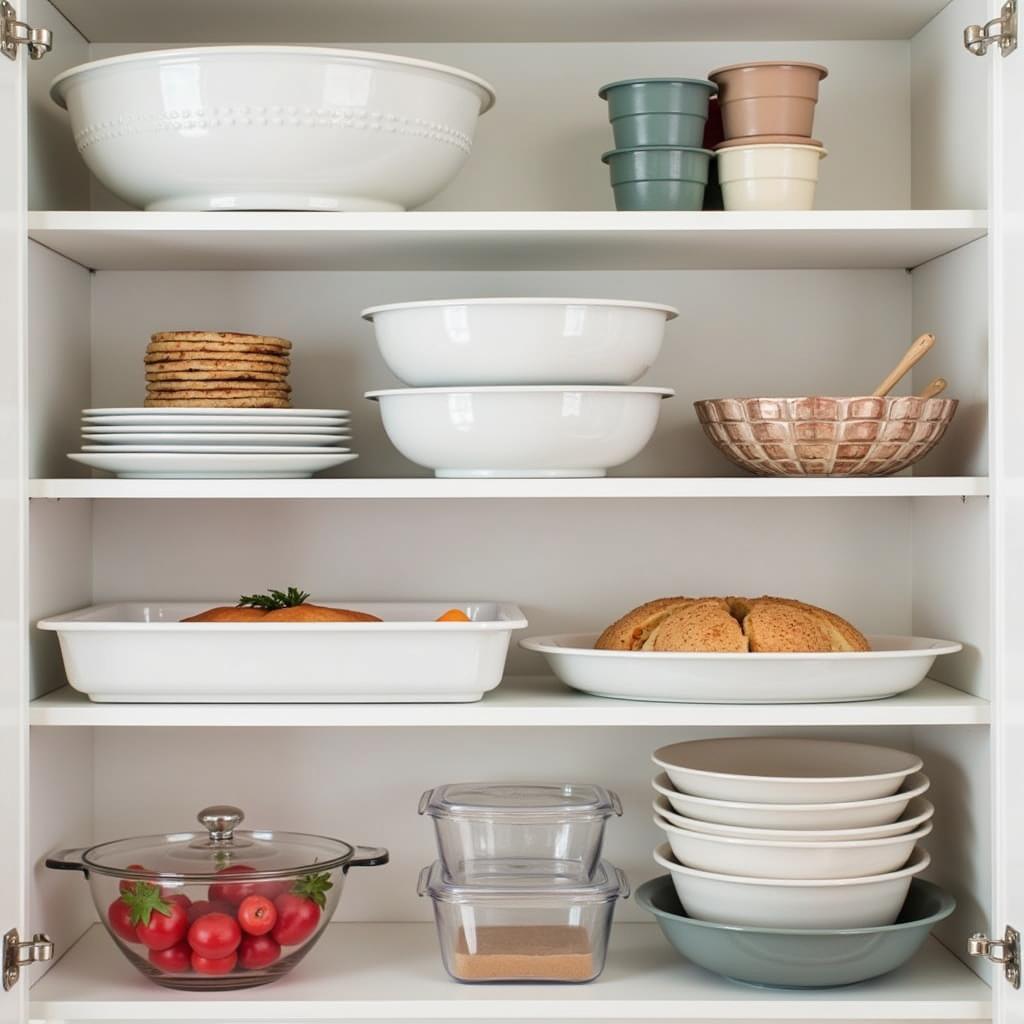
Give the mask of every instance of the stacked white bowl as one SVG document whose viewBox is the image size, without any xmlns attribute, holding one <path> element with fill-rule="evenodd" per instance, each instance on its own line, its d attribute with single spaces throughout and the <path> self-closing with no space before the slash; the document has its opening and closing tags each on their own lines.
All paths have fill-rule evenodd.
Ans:
<svg viewBox="0 0 1024 1024">
<path fill-rule="evenodd" d="M 655 821 L 667 839 L 654 852 L 655 861 L 670 872 L 684 911 L 692 918 L 723 924 L 764 928 L 843 929 L 889 925 L 898 917 L 913 877 L 927 868 L 931 857 L 917 844 L 931 832 L 932 805 L 922 796 L 930 785 L 917 755 L 885 747 L 830 740 L 772 737 L 749 737 L 680 742 L 655 751 L 653 761 L 663 771 L 653 780 Z"/>
<path fill-rule="evenodd" d="M 411 302 L 368 308 L 361 315 L 373 323 L 381 353 L 389 368 L 408 388 L 368 392 L 366 397 L 379 402 L 385 431 L 396 448 L 413 462 L 432 469 L 438 477 L 598 477 L 639 454 L 655 431 L 661 400 L 675 394 L 671 389 L 630 386 L 650 368 L 660 351 L 666 322 L 679 314 L 674 308 L 650 303 L 602 299 L 530 298 L 479 298 Z"/>
</svg>

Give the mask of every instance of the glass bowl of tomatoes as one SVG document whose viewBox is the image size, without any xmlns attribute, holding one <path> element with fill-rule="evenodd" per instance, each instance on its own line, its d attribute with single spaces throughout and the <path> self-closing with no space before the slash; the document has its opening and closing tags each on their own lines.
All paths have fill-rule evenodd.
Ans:
<svg viewBox="0 0 1024 1024">
<path fill-rule="evenodd" d="M 145 836 L 103 843 L 84 849 L 59 851 L 46 859 L 47 868 L 81 871 L 88 879 L 95 906 L 111 937 L 134 966 L 153 981 L 168 988 L 196 991 L 223 991 L 266 984 L 289 972 L 312 948 L 333 916 L 350 868 L 386 864 L 389 856 L 385 849 L 356 846 L 335 838 L 303 833 L 238 829 L 245 815 L 235 806 L 212 806 L 198 813 L 204 831 Z"/>
</svg>

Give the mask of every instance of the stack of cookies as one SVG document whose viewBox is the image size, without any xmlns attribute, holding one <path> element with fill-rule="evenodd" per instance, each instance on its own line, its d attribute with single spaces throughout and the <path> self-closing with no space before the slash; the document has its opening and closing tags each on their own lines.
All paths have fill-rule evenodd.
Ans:
<svg viewBox="0 0 1024 1024">
<path fill-rule="evenodd" d="M 289 382 L 291 342 L 281 338 L 230 332 L 179 331 L 153 333 L 145 357 L 147 407 L 217 407 L 286 409 L 291 407 Z"/>
</svg>

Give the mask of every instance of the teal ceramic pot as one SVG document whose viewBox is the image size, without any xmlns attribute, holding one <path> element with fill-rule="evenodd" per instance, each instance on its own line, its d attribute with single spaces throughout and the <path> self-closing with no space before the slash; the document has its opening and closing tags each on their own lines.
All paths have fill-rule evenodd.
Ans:
<svg viewBox="0 0 1024 1024">
<path fill-rule="evenodd" d="M 681 955 L 699 966 L 737 982 L 772 988 L 832 988 L 858 983 L 893 971 L 908 961 L 924 943 L 932 927 L 950 915 L 955 907 L 955 900 L 932 883 L 914 878 L 907 899 L 895 924 L 872 928 L 833 930 L 765 929 L 722 925 L 690 919 L 682 909 L 669 874 L 644 883 L 635 894 L 637 903 L 654 914 L 666 938 Z"/>
<path fill-rule="evenodd" d="M 717 87 L 708 80 L 680 78 L 654 78 L 619 81 L 603 86 L 598 95 L 607 100 L 616 148 L 663 145 L 699 148 L 702 142 L 710 97 L 717 92 Z"/>
<path fill-rule="evenodd" d="M 619 211 L 653 210 L 698 210 L 702 208 L 712 152 L 694 147 L 640 147 L 613 150 L 603 154 L 602 159 L 609 167 L 616 207 Z"/>
</svg>

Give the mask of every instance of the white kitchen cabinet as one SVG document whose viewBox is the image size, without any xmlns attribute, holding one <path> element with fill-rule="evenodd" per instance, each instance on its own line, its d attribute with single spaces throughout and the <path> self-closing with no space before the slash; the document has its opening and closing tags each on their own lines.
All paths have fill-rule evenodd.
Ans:
<svg viewBox="0 0 1024 1024">
<path fill-rule="evenodd" d="M 1024 925 L 1017 781 L 1021 775 L 1021 637 L 1011 601 L 1024 574 L 1021 321 L 1024 52 L 975 58 L 962 48 L 962 28 L 996 16 L 996 0 L 381 0 L 57 0 L 20 0 L 23 19 L 54 30 L 54 51 L 40 62 L 0 60 L 0 266 L 3 270 L 0 487 L 0 755 L 5 831 L 0 846 L 0 931 L 47 932 L 56 952 L 0 998 L 0 1022 L 484 1020 L 1024 1021 L 1024 999 L 990 965 L 966 955 L 968 935 Z M 414 812 L 423 788 L 469 777 L 582 778 L 616 787 L 627 813 L 609 827 L 608 854 L 637 883 L 653 874 L 649 751 L 674 739 L 767 731 L 866 738 L 919 751 L 934 782 L 933 878 L 957 895 L 958 909 L 910 966 L 870 984 L 826 992 L 767 992 L 722 982 L 680 961 L 637 907 L 621 905 L 605 975 L 589 987 L 459 986 L 446 979 L 414 877 L 431 856 L 431 830 Z M 533 634 L 592 629 L 659 592 L 782 592 L 837 609 L 865 630 L 957 638 L 966 650 L 935 665 L 932 680 L 900 698 L 862 705 L 690 706 L 606 702 L 558 689 L 533 654 L 512 651 L 507 682 L 478 705 L 285 707 L 92 705 L 66 688 L 54 639 L 32 629 L 36 619 L 103 600 L 210 599 L 289 583 L 334 599 L 505 599 L 523 606 Z M 450 62 L 492 80 L 499 96 L 463 172 L 426 210 L 405 214 L 157 214 L 126 210 L 89 177 L 45 88 L 55 73 L 93 57 L 179 43 L 265 41 L 349 44 Z M 650 448 L 605 481 L 433 480 L 392 450 L 363 391 L 392 382 L 357 311 L 376 302 L 488 293 L 608 295 L 671 303 L 683 310 L 646 382 L 676 388 Z M 251 821 L 389 846 L 391 867 L 351 879 L 332 930 L 292 976 L 264 989 L 208 997 L 164 991 L 138 976 L 101 930 L 82 881 L 41 867 L 49 849 L 188 825 L 199 808 L 219 800 L 243 805 Z M 143 347 L 151 331 L 195 327 L 253 330 L 293 338 L 297 402 L 352 409 L 358 463 L 310 481 L 136 481 L 92 478 L 64 457 L 76 448 L 82 407 L 139 404 Z M 815 131 L 828 144 L 816 212 L 797 214 L 616 214 L 600 155 L 611 143 L 598 85 L 635 74 L 702 74 L 714 65 L 756 57 L 801 57 L 829 65 Z M 740 477 L 701 436 L 689 403 L 716 394 L 869 391 L 921 331 L 934 329 L 940 342 L 908 387 L 942 374 L 962 404 L 947 439 L 909 476 L 861 480 L 783 480 Z"/>
</svg>

